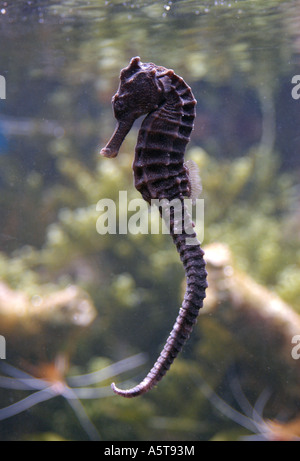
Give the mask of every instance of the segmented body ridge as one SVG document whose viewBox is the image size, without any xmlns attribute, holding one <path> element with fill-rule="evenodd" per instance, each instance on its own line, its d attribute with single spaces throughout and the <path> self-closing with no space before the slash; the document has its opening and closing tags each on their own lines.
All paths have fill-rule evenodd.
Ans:
<svg viewBox="0 0 300 461">
<path fill-rule="evenodd" d="M 153 199 L 168 199 L 190 197 L 190 184 L 187 170 L 184 164 L 184 155 L 186 146 L 189 141 L 195 115 L 195 109 L 196 101 L 190 89 L 183 80 L 174 73 L 171 77 L 171 88 L 165 99 L 158 109 L 150 113 L 143 122 L 139 133 L 133 166 L 135 186 L 141 193 L 144 199 L 149 202 Z"/>
</svg>

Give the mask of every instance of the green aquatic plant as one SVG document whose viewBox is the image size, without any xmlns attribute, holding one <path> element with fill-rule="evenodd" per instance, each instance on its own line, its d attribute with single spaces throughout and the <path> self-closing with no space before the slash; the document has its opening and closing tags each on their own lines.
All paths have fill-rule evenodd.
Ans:
<svg viewBox="0 0 300 461">
<path fill-rule="evenodd" d="M 234 254 L 241 268 L 248 271 L 258 281 L 272 288 L 297 309 L 299 305 L 299 283 L 296 288 L 295 277 L 300 274 L 299 257 L 299 234 L 290 230 L 295 218 L 297 199 L 297 191 L 296 182 L 292 175 L 278 173 L 278 155 L 273 152 L 263 152 L 253 149 L 247 157 L 242 157 L 222 165 L 208 157 L 203 150 L 196 148 L 190 152 L 191 158 L 198 162 L 201 172 L 204 186 L 205 208 L 205 224 L 209 232 L 204 233 L 207 242 L 219 241 L 228 243 Z M 289 278 L 284 274 L 288 273 L 294 274 Z"/>
<path fill-rule="evenodd" d="M 3 259 L 2 276 L 16 288 L 27 287 L 32 294 L 41 280 L 40 270 L 42 260 L 44 265 L 43 280 L 61 272 L 60 283 L 77 280 L 90 293 L 99 312 L 102 328 L 109 329 L 112 338 L 103 337 L 99 344 L 126 343 L 123 329 L 130 329 L 135 325 L 144 325 L 145 309 L 152 328 L 135 337 L 135 350 L 145 350 L 145 342 L 155 355 L 153 333 L 156 329 L 156 341 L 163 332 L 158 323 L 172 311 L 181 295 L 179 291 L 175 292 L 171 301 L 169 292 L 164 294 L 164 286 L 176 282 L 179 287 L 183 274 L 166 235 L 125 235 L 117 239 L 109 235 L 100 236 L 96 231 L 97 214 L 96 210 L 97 196 L 94 189 L 97 183 L 100 197 L 106 195 L 117 199 L 115 192 L 110 188 L 106 165 L 101 164 L 95 172 L 88 172 L 79 164 L 67 159 L 62 170 L 69 181 L 69 187 L 78 189 L 77 183 L 82 185 L 81 200 L 88 202 L 86 207 L 75 208 L 67 207 L 60 213 L 57 222 L 49 227 L 45 246 L 40 250 L 32 248 L 17 252 L 11 260 Z M 188 156 L 199 164 L 205 193 L 205 208 L 206 240 L 226 242 L 230 246 L 238 266 L 260 282 L 281 294 L 282 287 L 291 285 L 293 279 L 288 277 L 292 270 L 297 278 L 296 256 L 297 252 L 297 236 L 290 240 L 289 247 L 284 238 L 290 231 L 290 220 L 286 218 L 285 210 L 289 209 L 288 216 L 293 216 L 294 191 L 292 178 L 285 174 L 275 182 L 278 174 L 275 167 L 272 174 L 266 166 L 265 177 L 256 165 L 255 151 L 249 158 L 242 158 L 226 163 L 221 167 L 201 149 L 191 149 Z M 227 331 L 228 325 L 216 325 L 216 320 L 204 315 L 200 320 L 189 357 L 192 375 L 200 370 L 197 363 L 201 363 L 201 374 L 217 387 L 223 374 L 212 370 L 208 363 L 222 363 L 222 369 L 225 374 L 233 359 L 247 363 L 247 347 L 243 344 L 243 337 L 235 341 L 233 331 Z M 135 197 L 131 184 L 129 155 L 124 154 L 117 176 L 119 185 L 129 190 L 129 196 Z M 178 384 L 170 378 L 167 388 L 162 386 L 162 397 L 167 393 L 172 396 L 178 394 Z M 99 332 L 98 327 L 85 342 L 86 346 L 99 343 Z M 294 299 L 286 287 L 287 300 L 297 307 L 299 292 L 295 283 Z M 190 433 L 199 434 L 203 430 L 194 422 L 187 422 Z M 204 414 L 205 405 L 196 392 L 194 399 L 199 405 L 199 414 Z M 152 402 L 160 415 L 159 407 L 163 404 L 155 393 Z M 262 187 L 264 199 L 257 202 L 257 190 L 252 184 Z M 173 371 L 182 377 L 182 360 Z M 163 301 L 167 312 L 156 309 L 154 299 L 159 306 Z M 177 430 L 167 423 L 164 434 Z M 228 211 L 225 215 L 220 197 L 224 198 Z M 281 253 L 281 263 L 279 267 L 274 263 Z M 280 363 L 273 362 L 274 374 Z M 233 352 L 230 356 L 224 352 L 229 349 Z M 287 249 L 282 256 L 281 245 Z M 153 279 L 158 280 L 153 288 Z M 89 181 L 83 180 L 87 174 Z M 219 338 L 215 342 L 210 338 Z M 104 408 L 109 412 L 105 402 Z M 208 432 L 203 431 L 204 438 Z"/>
</svg>

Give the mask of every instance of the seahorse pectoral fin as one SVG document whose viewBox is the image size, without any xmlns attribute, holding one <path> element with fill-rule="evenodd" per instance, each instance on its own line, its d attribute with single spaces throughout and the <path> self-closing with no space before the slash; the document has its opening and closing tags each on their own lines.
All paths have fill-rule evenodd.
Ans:
<svg viewBox="0 0 300 461">
<path fill-rule="evenodd" d="M 133 125 L 134 119 L 130 119 L 125 121 L 118 121 L 117 125 L 113 134 L 109 141 L 105 147 L 101 149 L 100 154 L 106 157 L 112 158 L 117 156 L 122 143 Z"/>
<path fill-rule="evenodd" d="M 200 176 L 199 171 L 198 165 L 192 160 L 187 160 L 184 164 L 188 171 L 190 182 L 190 197 L 194 205 L 196 203 L 196 199 L 198 198 L 202 191 L 202 184 Z"/>
</svg>

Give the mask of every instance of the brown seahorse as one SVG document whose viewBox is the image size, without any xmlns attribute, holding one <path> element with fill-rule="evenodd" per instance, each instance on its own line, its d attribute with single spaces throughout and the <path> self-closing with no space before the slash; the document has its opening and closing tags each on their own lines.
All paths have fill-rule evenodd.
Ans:
<svg viewBox="0 0 300 461">
<path fill-rule="evenodd" d="M 150 63 L 142 63 L 139 57 L 133 57 L 128 66 L 121 71 L 119 88 L 112 101 L 115 116 L 117 120 L 117 126 L 109 142 L 100 152 L 106 157 L 116 157 L 125 137 L 138 117 L 147 114 L 142 123 L 138 136 L 133 167 L 135 186 L 145 200 L 151 204 L 152 199 L 160 200 L 160 213 L 163 217 L 165 199 L 169 202 L 178 198 L 181 209 L 181 218 L 177 222 L 173 206 L 169 208 L 169 223 L 170 232 L 184 266 L 187 282 L 186 293 L 176 321 L 161 353 L 153 367 L 141 383 L 129 390 L 121 390 L 112 383 L 112 388 L 115 393 L 128 398 L 141 395 L 155 386 L 165 374 L 189 337 L 203 303 L 207 286 L 204 254 L 194 232 L 192 220 L 186 209 L 184 199 L 191 197 L 191 175 L 184 161 L 184 153 L 193 127 L 196 101 L 189 86 L 172 70 Z M 176 232 L 180 225 L 181 233 Z"/>
</svg>

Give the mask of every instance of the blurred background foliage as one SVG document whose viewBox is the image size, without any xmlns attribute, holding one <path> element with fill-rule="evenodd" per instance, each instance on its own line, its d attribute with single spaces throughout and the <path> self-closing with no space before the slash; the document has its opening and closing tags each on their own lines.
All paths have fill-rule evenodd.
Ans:
<svg viewBox="0 0 300 461">
<path fill-rule="evenodd" d="M 0 2 L 0 38 L 0 74 L 6 78 L 7 88 L 6 100 L 0 100 L 0 277 L 4 293 L 0 301 L 0 331 L 7 339 L 7 361 L 18 367 L 40 366 L 43 361 L 53 361 L 60 352 L 70 359 L 70 373 L 89 372 L 141 351 L 148 354 L 148 362 L 126 376 L 134 382 L 143 377 L 158 354 L 176 317 L 184 293 L 184 274 L 175 248 L 167 235 L 99 235 L 96 230 L 98 201 L 104 197 L 118 201 L 120 189 L 128 191 L 128 200 L 140 197 L 133 187 L 131 166 L 138 126 L 129 134 L 116 160 L 100 159 L 98 153 L 112 133 L 114 122 L 110 101 L 117 88 L 119 72 L 133 56 L 173 69 L 189 83 L 198 102 L 195 126 L 186 156 L 199 164 L 205 203 L 205 246 L 222 243 L 208 252 L 210 292 L 194 332 L 183 352 L 159 386 L 145 396 L 130 401 L 113 396 L 84 403 L 87 411 L 104 440 L 182 440 L 235 439 L 248 432 L 218 411 L 203 391 L 206 382 L 232 406 L 238 408 L 238 397 L 230 384 L 237 378 L 252 405 L 266 388 L 271 396 L 264 410 L 268 418 L 280 417 L 283 423 L 296 418 L 300 411 L 299 366 L 291 357 L 291 331 L 297 334 L 300 305 L 300 218 L 299 209 L 300 101 L 291 97 L 293 75 L 300 74 L 300 1 L 259 0 L 221 1 L 146 1 L 125 2 L 105 0 L 48 2 L 32 1 Z M 86 435 L 64 402 L 58 400 L 37 406 L 29 411 L 0 423 L 0 439 L 82 439 Z M 77 286 L 75 305 L 85 299 L 89 319 L 74 327 L 73 313 L 57 320 L 52 310 L 36 314 L 42 321 L 32 330 L 32 322 L 16 313 L 16 298 L 22 294 L 24 311 L 53 294 L 61 293 L 69 286 Z M 274 307 L 275 298 L 292 315 L 293 328 L 285 324 Z M 0 390 L 0 402 L 2 407 L 20 399 L 20 392 Z M 256 308 L 259 304 L 267 313 L 262 321 Z M 227 281 L 238 282 L 232 293 Z M 222 250 L 231 255 L 222 262 Z"/>
</svg>

